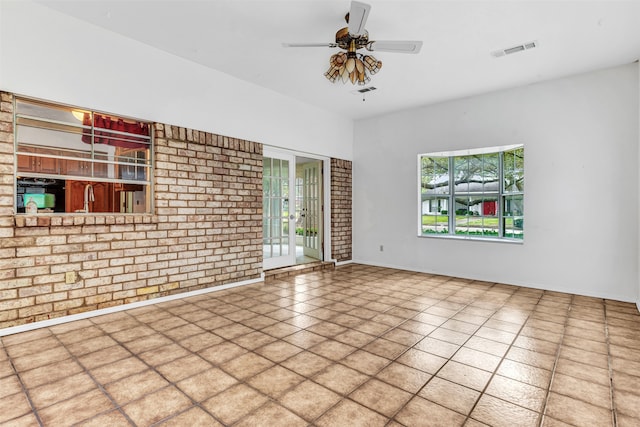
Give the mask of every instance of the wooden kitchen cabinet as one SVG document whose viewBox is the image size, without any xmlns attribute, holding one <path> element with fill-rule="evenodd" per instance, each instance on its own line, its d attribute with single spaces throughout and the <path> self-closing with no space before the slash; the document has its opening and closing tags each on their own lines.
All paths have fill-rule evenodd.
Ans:
<svg viewBox="0 0 640 427">
<path fill-rule="evenodd" d="M 54 158 L 36 156 L 32 156 L 24 154 L 19 154 L 17 157 L 17 161 L 18 173 L 31 173 L 54 174 L 59 174 L 61 170 L 61 164 L 62 160 Z M 59 151 L 55 150 L 39 149 L 38 153 L 49 155 L 57 155 Z"/>
<path fill-rule="evenodd" d="M 65 191 L 65 211 L 72 213 L 78 210 L 84 209 L 84 198 L 85 186 L 90 183 L 93 187 L 94 198 L 96 200 L 88 203 L 89 212 L 114 212 L 114 184 L 101 182 L 77 181 L 67 181 Z"/>
</svg>

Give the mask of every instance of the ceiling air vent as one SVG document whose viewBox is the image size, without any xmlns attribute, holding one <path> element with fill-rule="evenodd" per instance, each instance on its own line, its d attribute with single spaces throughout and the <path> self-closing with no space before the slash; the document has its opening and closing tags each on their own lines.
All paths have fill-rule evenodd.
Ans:
<svg viewBox="0 0 640 427">
<path fill-rule="evenodd" d="M 373 91 L 377 90 L 377 88 L 372 86 L 360 89 L 358 89 L 350 92 L 357 95 L 358 94 L 362 94 Z"/>
<path fill-rule="evenodd" d="M 535 48 L 540 44 L 536 41 L 529 42 L 514 46 L 504 49 L 498 50 L 491 52 L 491 55 L 495 57 L 500 57 Z"/>
</svg>

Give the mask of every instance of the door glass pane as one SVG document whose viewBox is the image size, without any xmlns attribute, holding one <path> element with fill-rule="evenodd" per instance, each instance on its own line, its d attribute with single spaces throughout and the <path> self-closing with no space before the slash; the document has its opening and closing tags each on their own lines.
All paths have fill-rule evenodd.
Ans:
<svg viewBox="0 0 640 427">
<path fill-rule="evenodd" d="M 288 174 L 289 162 L 286 160 L 264 157 L 263 182 L 263 254 L 264 258 L 269 258 L 281 256 L 289 254 L 289 243 L 288 234 L 289 230 L 288 211 L 288 182 L 287 178 Z"/>
</svg>

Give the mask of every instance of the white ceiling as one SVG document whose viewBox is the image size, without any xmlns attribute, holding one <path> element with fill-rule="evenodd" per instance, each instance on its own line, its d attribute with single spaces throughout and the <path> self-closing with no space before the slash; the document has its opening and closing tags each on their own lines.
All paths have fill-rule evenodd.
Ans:
<svg viewBox="0 0 640 427">
<path fill-rule="evenodd" d="M 339 83 L 332 84 L 322 75 L 328 68 L 329 57 L 338 49 L 322 48 L 283 48 L 282 42 L 333 42 L 337 30 L 345 26 L 344 16 L 350 7 L 350 1 L 300 0 L 293 1 L 249 0 L 139 0 L 135 1 L 95 0 L 39 0 L 51 8 L 162 50 L 313 105 L 357 119 L 404 109 L 633 62 L 640 58 L 640 1 L 386 1 L 368 0 L 371 10 L 366 27 L 372 40 L 421 40 L 425 43 L 418 55 L 379 52 L 374 54 L 384 65 L 369 83 L 379 89 L 366 95 L 366 101 L 351 92 L 362 87 Z M 540 44 L 538 48 L 499 58 L 493 57 L 490 52 L 535 40 Z"/>
</svg>

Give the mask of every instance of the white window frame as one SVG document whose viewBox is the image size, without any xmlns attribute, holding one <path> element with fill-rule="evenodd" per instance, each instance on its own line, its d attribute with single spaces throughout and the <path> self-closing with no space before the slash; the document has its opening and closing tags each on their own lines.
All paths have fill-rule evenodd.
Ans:
<svg viewBox="0 0 640 427">
<path fill-rule="evenodd" d="M 504 154 L 520 149 L 524 150 L 524 144 L 515 144 L 511 145 L 462 150 L 424 153 L 417 154 L 417 174 L 418 178 L 417 187 L 417 212 L 418 216 L 417 231 L 418 237 L 455 239 L 480 240 L 520 243 L 524 243 L 524 188 L 518 189 L 505 189 L 505 180 Z M 499 185 L 497 190 L 477 192 L 456 192 L 454 163 L 456 158 L 461 157 L 474 156 L 484 154 L 498 154 L 499 161 L 498 168 L 498 179 Z M 480 198 L 489 197 L 497 199 L 496 217 L 498 222 L 497 235 L 479 234 L 457 234 L 456 225 L 456 196 Z M 431 158 L 443 158 L 448 160 L 448 183 L 446 190 L 441 194 L 434 193 L 429 195 L 423 195 L 422 180 L 422 161 L 424 157 Z M 437 199 L 440 206 L 442 200 L 446 200 L 447 214 L 446 231 L 438 231 L 438 217 L 443 215 L 435 214 L 434 232 L 424 232 L 423 220 L 425 203 L 430 203 Z M 520 215 L 511 219 L 513 211 L 505 212 L 506 200 L 513 197 L 520 198 Z M 524 182 L 524 163 L 522 173 L 522 182 Z M 507 228 L 507 222 L 511 222 L 511 226 Z M 515 226 L 517 220 L 519 225 Z M 485 215 L 482 216 L 484 222 Z M 469 218 L 468 214 L 464 216 Z"/>
</svg>

